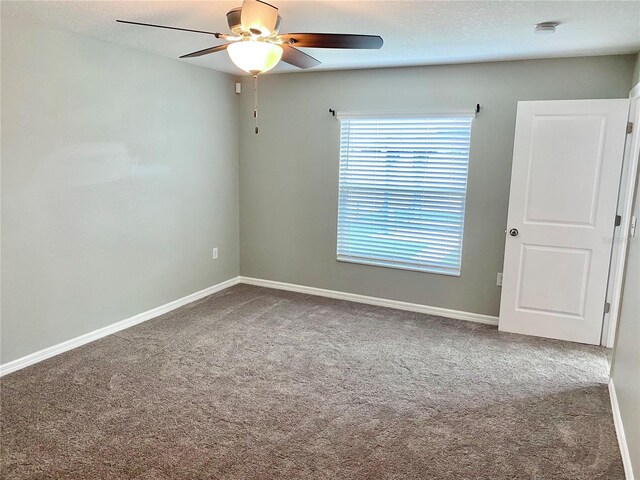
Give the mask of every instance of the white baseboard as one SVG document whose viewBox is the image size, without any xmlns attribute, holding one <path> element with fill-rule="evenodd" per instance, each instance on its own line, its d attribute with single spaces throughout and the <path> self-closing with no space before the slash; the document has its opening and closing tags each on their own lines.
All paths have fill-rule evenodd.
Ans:
<svg viewBox="0 0 640 480">
<path fill-rule="evenodd" d="M 402 310 L 434 315 L 461 320 L 465 320 L 480 323 L 497 326 L 499 317 L 419 304 L 343 292 L 268 280 L 242 276 L 238 278 L 240 283 L 309 294 L 325 297 L 344 300 L 373 305 L 387 307 Z"/>
<path fill-rule="evenodd" d="M 0 377 L 109 335 L 133 326 L 174 310 L 180 307 L 237 284 L 241 283 L 326 297 L 391 308 L 440 316 L 492 325 L 498 325 L 498 317 L 412 303 L 318 288 L 267 280 L 248 277 L 236 277 L 226 281 L 186 296 L 166 304 L 77 337 L 46 348 L 10 362 L 0 365 Z"/>
<path fill-rule="evenodd" d="M 613 379 L 609 379 L 609 390 L 613 415 L 615 428 L 623 463 L 625 474 L 627 480 L 634 480 L 634 476 L 632 466 L 629 449 L 627 443 L 616 393 L 615 387 Z"/>
<path fill-rule="evenodd" d="M 46 348 L 10 362 L 0 365 L 0 377 L 16 371 L 59 354 L 78 347 L 117 332 L 154 318 L 212 294 L 230 287 L 239 283 L 239 276 L 204 289 L 168 303 L 99 329 Z"/>
</svg>

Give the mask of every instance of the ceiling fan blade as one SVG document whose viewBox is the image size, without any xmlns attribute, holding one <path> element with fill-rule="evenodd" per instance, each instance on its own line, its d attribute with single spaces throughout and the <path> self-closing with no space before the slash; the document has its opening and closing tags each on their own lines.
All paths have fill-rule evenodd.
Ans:
<svg viewBox="0 0 640 480">
<path fill-rule="evenodd" d="M 283 54 L 281 60 L 286 63 L 290 64 L 303 69 L 311 68 L 320 64 L 321 62 L 315 58 L 297 49 L 287 45 L 281 45 L 283 49 Z"/>
<path fill-rule="evenodd" d="M 278 35 L 285 43 L 289 42 L 296 47 L 321 48 L 363 49 L 380 49 L 383 44 L 383 39 L 379 36 L 373 35 L 340 34 L 326 33 L 291 33 Z"/>
<path fill-rule="evenodd" d="M 212 35 L 218 38 L 222 37 L 224 35 L 216 32 L 205 31 L 190 29 L 168 26 L 159 25 L 143 23 L 130 21 L 120 20 L 116 20 L 116 22 L 121 23 L 158 28 L 182 31 Z"/>
<path fill-rule="evenodd" d="M 260 0 L 244 0 L 241 9 L 241 23 L 244 30 L 253 33 L 257 35 L 266 36 L 275 31 L 278 20 L 278 8 Z"/>
<path fill-rule="evenodd" d="M 189 58 L 198 57 L 209 54 L 224 50 L 228 47 L 229 44 L 222 44 L 224 45 L 220 45 L 208 48 L 180 56 L 179 58 Z"/>
</svg>

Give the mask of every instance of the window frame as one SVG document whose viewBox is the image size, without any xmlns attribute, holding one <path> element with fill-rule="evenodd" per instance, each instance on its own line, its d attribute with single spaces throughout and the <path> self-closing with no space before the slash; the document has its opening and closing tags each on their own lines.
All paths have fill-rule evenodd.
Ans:
<svg viewBox="0 0 640 480">
<path fill-rule="evenodd" d="M 340 262 L 419 272 L 457 277 L 461 277 L 463 264 L 464 240 L 468 191 L 469 174 L 471 159 L 471 147 L 473 127 L 473 123 L 477 113 L 476 109 L 466 109 L 460 110 L 449 109 L 445 110 L 425 110 L 409 112 L 337 112 L 336 116 L 340 123 L 339 131 L 338 192 L 336 243 L 336 260 Z M 460 238 L 459 243 L 459 262 L 456 270 L 439 267 L 433 263 L 424 262 L 421 264 L 408 262 L 404 264 L 398 259 L 390 260 L 382 258 L 375 258 L 373 253 L 371 258 L 362 258 L 340 252 L 341 223 L 341 216 L 343 177 L 343 165 L 345 161 L 343 157 L 343 120 L 384 120 L 395 119 L 399 120 L 422 119 L 426 121 L 438 118 L 469 118 L 467 153 L 465 165 L 464 187 L 462 191 L 462 207 L 460 211 L 461 219 L 459 225 Z"/>
</svg>

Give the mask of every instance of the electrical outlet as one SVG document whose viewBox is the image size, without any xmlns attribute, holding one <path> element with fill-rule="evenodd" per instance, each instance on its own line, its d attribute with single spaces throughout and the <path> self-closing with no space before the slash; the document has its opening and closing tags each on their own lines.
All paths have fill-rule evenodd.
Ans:
<svg viewBox="0 0 640 480">
<path fill-rule="evenodd" d="M 218 259 L 218 249 L 216 246 L 212 251 L 212 258 L 215 259 L 213 260 Z"/>
<path fill-rule="evenodd" d="M 498 286 L 502 286 L 503 282 L 503 274 L 504 273 L 500 272 L 498 273 L 497 274 L 497 280 L 496 285 Z"/>
</svg>

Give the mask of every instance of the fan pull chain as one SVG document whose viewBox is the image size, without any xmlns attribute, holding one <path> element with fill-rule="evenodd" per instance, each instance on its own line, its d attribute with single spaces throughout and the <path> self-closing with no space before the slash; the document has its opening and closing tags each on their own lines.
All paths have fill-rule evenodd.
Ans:
<svg viewBox="0 0 640 480">
<path fill-rule="evenodd" d="M 259 134 L 258 117 L 258 76 L 256 73 L 254 76 L 253 74 L 254 82 L 254 109 L 255 129 L 255 134 Z"/>
</svg>

